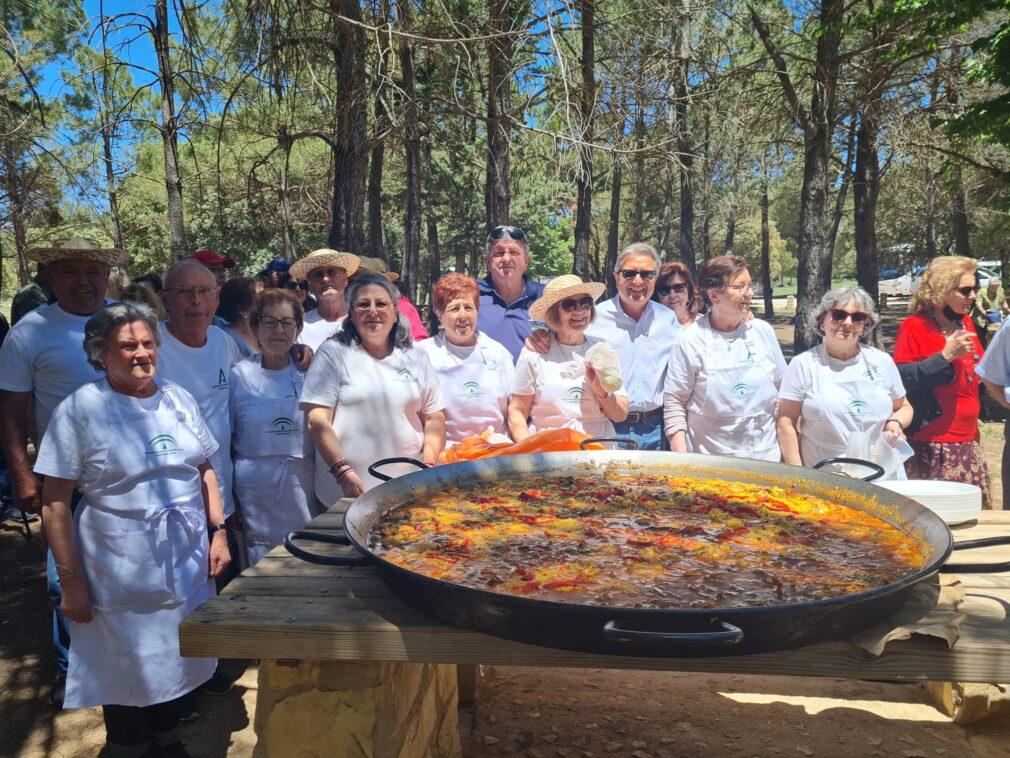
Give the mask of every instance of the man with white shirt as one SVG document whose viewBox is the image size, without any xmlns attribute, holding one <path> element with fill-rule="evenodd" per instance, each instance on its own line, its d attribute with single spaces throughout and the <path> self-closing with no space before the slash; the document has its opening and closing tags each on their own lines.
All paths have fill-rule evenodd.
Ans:
<svg viewBox="0 0 1010 758">
<path fill-rule="evenodd" d="M 0 438 L 11 475 L 14 507 L 37 514 L 41 506 L 41 485 L 29 466 L 26 445 L 29 435 L 29 410 L 34 399 L 34 418 L 37 431 L 36 445 L 41 442 L 53 413 L 62 400 L 85 384 L 99 378 L 99 374 L 88 364 L 83 348 L 84 327 L 93 314 L 105 306 L 108 278 L 112 266 L 126 265 L 126 252 L 117 248 L 100 248 L 90 240 L 75 237 L 56 247 L 29 251 L 29 258 L 47 266 L 47 276 L 56 301 L 28 313 L 12 328 L 0 351 Z M 49 699 L 51 704 L 62 707 L 70 640 L 69 626 L 59 609 L 62 596 L 58 570 L 50 552 L 47 556 L 47 591 L 54 608 L 53 637 L 60 674 Z"/>
<path fill-rule="evenodd" d="M 297 281 L 307 280 L 311 294 L 317 299 L 318 307 L 305 315 L 299 342 L 310 347 L 314 352 L 337 330 L 347 311 L 345 292 L 349 277 L 358 269 L 361 259 L 350 253 L 325 248 L 314 251 L 292 265 L 289 271 L 290 276 Z"/>
</svg>

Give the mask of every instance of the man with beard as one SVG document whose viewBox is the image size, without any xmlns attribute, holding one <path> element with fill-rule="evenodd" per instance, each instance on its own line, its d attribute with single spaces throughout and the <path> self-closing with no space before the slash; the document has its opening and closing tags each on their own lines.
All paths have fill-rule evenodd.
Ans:
<svg viewBox="0 0 1010 758">
<path fill-rule="evenodd" d="M 528 237 L 522 229 L 508 225 L 495 227 L 489 234 L 485 259 L 489 276 L 478 281 L 480 300 L 478 329 L 506 347 L 516 361 L 532 328 L 528 314 L 529 305 L 542 296 L 544 287 L 540 283 L 528 280 L 525 274 L 530 262 L 529 243 Z"/>
<path fill-rule="evenodd" d="M 298 341 L 315 351 L 338 329 L 340 321 L 347 315 L 347 304 L 345 300 L 345 291 L 349 277 L 358 269 L 361 259 L 350 253 L 324 248 L 314 251 L 291 266 L 288 274 L 297 281 L 307 280 L 311 294 L 316 298 L 319 307 L 305 315 L 303 328 Z"/>
</svg>

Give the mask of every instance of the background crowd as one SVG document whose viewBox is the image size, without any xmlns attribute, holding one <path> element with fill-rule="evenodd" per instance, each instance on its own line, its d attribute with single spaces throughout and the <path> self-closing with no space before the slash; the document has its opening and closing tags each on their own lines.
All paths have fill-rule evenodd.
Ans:
<svg viewBox="0 0 1010 758">
<path fill-rule="evenodd" d="M 998 287 L 977 292 L 974 259 L 948 256 L 932 260 L 899 331 L 893 357 L 869 344 L 880 321 L 873 299 L 859 287 L 828 291 L 812 319 L 823 342 L 786 363 L 771 326 L 752 316 L 753 281 L 745 259 L 726 255 L 709 259 L 694 276 L 683 263 L 663 263 L 653 247 L 638 242 L 623 249 L 614 268 L 617 294 L 601 301 L 607 286 L 566 274 L 541 285 L 527 276 L 530 240 L 521 228 L 499 225 L 487 237 L 485 279 L 445 274 L 432 291 L 433 337 L 382 261 L 326 248 L 292 263 L 277 258 L 255 277 L 227 278 L 235 262 L 204 249 L 166 271 L 125 282 L 113 270 L 128 263 L 125 252 L 78 239 L 32 252 L 40 274 L 14 301 L 13 327 L 0 348 L 0 431 L 16 510 L 42 515 L 48 544 L 49 594 L 54 606 L 53 639 L 61 675 L 50 701 L 68 708 L 102 705 L 112 755 L 185 755 L 177 723 L 198 713 L 193 692 L 225 693 L 232 685 L 211 660 L 180 658 L 175 628 L 189 611 L 337 499 L 359 495 L 378 483 L 367 468 L 380 458 L 409 457 L 436 466 L 443 450 L 474 436 L 518 442 L 539 431 L 561 429 L 633 439 L 641 449 L 723 455 L 811 466 L 827 458 L 860 456 L 886 461 L 887 476 L 964 481 L 981 487 L 985 507 L 992 507 L 988 472 L 979 443 L 980 382 L 999 404 L 1010 407 L 1010 339 L 1001 328 L 985 353 L 976 328 L 981 307 L 987 323 L 1008 307 Z"/>
</svg>

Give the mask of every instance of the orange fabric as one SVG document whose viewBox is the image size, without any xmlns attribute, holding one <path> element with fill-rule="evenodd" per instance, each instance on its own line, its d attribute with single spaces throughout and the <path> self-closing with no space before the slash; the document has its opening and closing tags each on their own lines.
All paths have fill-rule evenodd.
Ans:
<svg viewBox="0 0 1010 758">
<path fill-rule="evenodd" d="M 582 442 L 591 436 L 571 429 L 556 429 L 542 431 L 531 435 L 521 442 L 506 444 L 490 444 L 483 437 L 476 435 L 465 438 L 457 445 L 443 452 L 440 456 L 439 463 L 451 463 L 479 458 L 534 453 L 569 451 L 578 451 Z M 604 445 L 597 443 L 591 443 L 587 449 L 592 450 L 604 450 Z"/>
</svg>

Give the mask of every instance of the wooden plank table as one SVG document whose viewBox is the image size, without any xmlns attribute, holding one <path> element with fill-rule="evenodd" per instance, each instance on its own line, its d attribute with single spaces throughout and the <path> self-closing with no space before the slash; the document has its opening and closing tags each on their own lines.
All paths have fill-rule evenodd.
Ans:
<svg viewBox="0 0 1010 758">
<path fill-rule="evenodd" d="M 294 750 L 291 727 L 305 721 L 305 712 L 320 709 L 328 714 L 321 746 L 299 745 L 306 755 L 414 755 L 459 755 L 459 742 L 455 735 L 455 664 L 482 664 L 660 670 L 695 672 L 827 677 L 897 681 L 1010 682 L 1010 574 L 963 574 L 958 577 L 968 591 L 960 610 L 968 615 L 959 639 L 952 651 L 939 639 L 920 637 L 889 644 L 884 654 L 876 658 L 847 641 L 822 643 L 804 648 L 753 655 L 693 659 L 595 655 L 528 645 L 448 626 L 415 609 L 391 593 L 370 568 L 342 568 L 307 564 L 279 547 L 229 585 L 224 594 L 203 604 L 179 626 L 182 655 L 261 660 L 257 710 L 258 754 L 270 755 L 270 745 Z M 974 524 L 953 530 L 957 541 L 1010 534 L 1010 512 L 989 511 Z M 1010 561 L 1010 548 L 1003 546 L 955 554 L 958 563 Z M 307 528 L 319 531 L 338 531 L 348 500 L 316 518 Z M 311 545 L 316 552 L 347 553 L 347 547 Z M 346 752 L 334 749 L 334 741 L 346 737 Z M 402 728 L 390 736 L 389 723 L 402 723 Z"/>
</svg>

